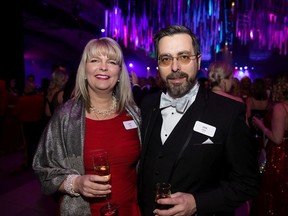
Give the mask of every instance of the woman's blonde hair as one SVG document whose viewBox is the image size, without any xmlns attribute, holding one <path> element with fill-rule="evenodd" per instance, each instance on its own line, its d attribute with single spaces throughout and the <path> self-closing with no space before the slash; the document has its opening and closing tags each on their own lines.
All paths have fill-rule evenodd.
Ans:
<svg viewBox="0 0 288 216">
<path fill-rule="evenodd" d="M 213 62 L 209 65 L 208 72 L 208 78 L 210 82 L 210 84 L 212 88 L 215 86 L 219 86 L 221 82 L 221 80 L 229 78 L 233 73 L 233 69 L 230 64 L 220 61 L 215 61 L 217 62 Z"/>
<path fill-rule="evenodd" d="M 52 72 L 50 83 L 49 89 L 50 88 L 56 88 L 60 90 L 63 90 L 69 78 L 69 76 L 65 68 L 64 67 L 60 67 L 56 69 Z"/>
<path fill-rule="evenodd" d="M 275 102 L 280 102 L 288 100 L 288 75 L 287 71 L 285 72 L 280 72 L 280 73 L 276 75 L 272 90 L 272 100 Z"/>
<path fill-rule="evenodd" d="M 135 105 L 133 98 L 129 76 L 126 65 L 124 61 L 124 57 L 120 45 L 114 40 L 107 37 L 103 37 L 98 39 L 93 39 L 88 42 L 85 47 L 78 67 L 76 78 L 75 86 L 71 96 L 76 100 L 82 97 L 84 100 L 85 108 L 88 112 L 91 106 L 90 102 L 90 98 L 88 90 L 88 84 L 86 78 L 86 70 L 85 72 L 86 64 L 89 59 L 103 55 L 111 59 L 115 60 L 121 69 L 119 78 L 119 82 L 115 85 L 113 93 L 117 100 L 117 112 L 122 112 L 127 105 Z"/>
</svg>

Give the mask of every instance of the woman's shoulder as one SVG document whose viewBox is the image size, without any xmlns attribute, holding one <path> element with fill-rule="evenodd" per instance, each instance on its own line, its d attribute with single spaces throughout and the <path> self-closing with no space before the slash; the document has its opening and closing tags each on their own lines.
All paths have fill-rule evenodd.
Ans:
<svg viewBox="0 0 288 216">
<path fill-rule="evenodd" d="M 273 106 L 274 113 L 275 112 L 280 112 L 288 114 L 288 104 L 287 104 L 283 102 L 277 102 L 279 103 L 275 103 Z"/>
<path fill-rule="evenodd" d="M 64 113 L 72 112 L 76 113 L 77 112 L 82 111 L 83 105 L 84 107 L 83 100 L 79 99 L 76 99 L 72 98 L 63 103 L 58 106 L 55 111 L 60 112 L 66 114 Z"/>
</svg>

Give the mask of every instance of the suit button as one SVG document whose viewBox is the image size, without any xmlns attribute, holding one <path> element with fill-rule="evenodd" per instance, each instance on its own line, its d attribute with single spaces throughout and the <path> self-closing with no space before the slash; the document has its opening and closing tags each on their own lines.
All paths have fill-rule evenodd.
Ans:
<svg viewBox="0 0 288 216">
<path fill-rule="evenodd" d="M 155 175 L 159 175 L 159 171 L 155 171 Z"/>
<path fill-rule="evenodd" d="M 158 159 L 162 159 L 163 157 L 163 155 L 161 153 L 158 157 Z"/>
</svg>

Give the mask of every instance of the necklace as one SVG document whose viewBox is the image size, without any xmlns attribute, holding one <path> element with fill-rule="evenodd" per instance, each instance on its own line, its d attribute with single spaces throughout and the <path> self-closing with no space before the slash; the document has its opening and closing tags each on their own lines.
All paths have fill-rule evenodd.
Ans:
<svg viewBox="0 0 288 216">
<path fill-rule="evenodd" d="M 109 109 L 101 110 L 96 109 L 92 104 L 89 111 L 97 115 L 102 115 L 103 117 L 103 118 L 115 112 L 115 111 L 117 104 L 116 98 L 113 95 L 112 100 L 112 104 L 110 108 Z"/>
</svg>

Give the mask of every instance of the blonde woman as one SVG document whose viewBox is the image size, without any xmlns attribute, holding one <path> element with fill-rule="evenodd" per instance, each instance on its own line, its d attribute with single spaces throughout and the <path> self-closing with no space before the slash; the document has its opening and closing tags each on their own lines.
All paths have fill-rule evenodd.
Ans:
<svg viewBox="0 0 288 216">
<path fill-rule="evenodd" d="M 94 39 L 88 42 L 84 49 L 80 63 L 78 67 L 75 86 L 72 98 L 57 108 L 47 126 L 40 140 L 39 146 L 34 159 L 33 167 L 41 182 L 43 193 L 48 194 L 56 194 L 60 196 L 59 202 L 61 215 L 85 215 L 99 216 L 101 207 L 106 203 L 105 196 L 111 193 L 111 202 L 117 204 L 119 208 L 119 215 L 127 215 L 140 216 L 137 201 L 137 178 L 136 168 L 140 153 L 140 134 L 139 130 L 140 120 L 139 111 L 133 99 L 129 77 L 122 51 L 118 43 L 110 38 L 106 38 Z M 93 152 L 100 149 L 108 152 L 110 163 L 111 183 L 107 183 L 108 177 L 95 175 L 92 160 Z"/>
<path fill-rule="evenodd" d="M 243 100 L 239 97 L 230 94 L 230 92 L 234 82 L 233 77 L 233 69 L 228 63 L 220 61 L 215 61 L 217 62 L 213 62 L 209 65 L 208 74 L 208 78 L 210 82 L 211 88 L 212 91 L 218 94 L 232 99 L 243 103 Z"/>
<path fill-rule="evenodd" d="M 63 67 L 57 67 L 52 73 L 50 83 L 48 88 L 45 106 L 45 113 L 47 117 L 51 117 L 51 116 L 54 112 L 54 111 L 59 105 L 63 103 L 63 99 L 64 89 L 67 82 L 69 78 L 66 69 Z"/>
<path fill-rule="evenodd" d="M 273 107 L 269 111 L 263 120 L 254 116 L 252 120 L 257 128 L 263 132 L 267 139 L 267 143 L 265 148 L 266 152 L 266 164 L 263 168 L 260 192 L 255 200 L 255 215 L 261 215 L 266 216 L 275 215 L 287 215 L 288 209 L 288 133 L 288 72 L 279 74 L 276 78 L 272 90 L 272 100 L 274 103 Z"/>
</svg>

